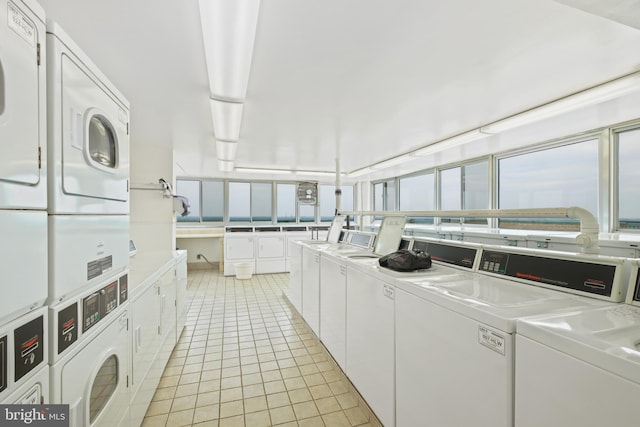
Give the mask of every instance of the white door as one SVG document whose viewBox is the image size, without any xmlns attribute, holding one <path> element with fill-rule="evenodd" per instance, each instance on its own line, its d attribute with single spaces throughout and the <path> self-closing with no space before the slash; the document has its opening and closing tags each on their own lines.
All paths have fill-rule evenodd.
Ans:
<svg viewBox="0 0 640 427">
<path fill-rule="evenodd" d="M 319 287 L 320 283 L 320 256 L 318 252 L 312 249 L 303 248 L 302 269 L 302 314 L 304 319 L 316 335 L 320 337 L 320 312 L 319 307 L 320 291 Z"/>
<path fill-rule="evenodd" d="M 40 159 L 43 167 L 46 156 L 46 76 L 44 62 L 44 50 L 40 50 L 40 41 L 44 39 L 45 29 L 42 17 L 38 17 L 20 2 L 0 0 L 0 171 L 0 207 L 36 208 L 45 209 L 47 201 L 45 179 L 47 171 L 40 167 Z"/>
<path fill-rule="evenodd" d="M 128 199 L 129 153 L 128 114 L 124 106 L 115 99 L 112 94 L 104 90 L 94 76 L 84 69 L 77 59 L 65 55 L 62 60 L 62 91 L 63 125 L 62 150 L 62 187 L 64 194 L 116 201 L 126 203 Z"/>
<path fill-rule="evenodd" d="M 62 397 L 61 401 L 70 405 L 69 410 L 70 426 L 85 427 L 103 426 L 107 427 L 118 426 L 124 417 L 128 418 L 129 404 L 128 375 L 129 357 L 128 313 L 124 313 L 98 334 L 80 351 L 66 363 L 62 370 Z"/>
</svg>

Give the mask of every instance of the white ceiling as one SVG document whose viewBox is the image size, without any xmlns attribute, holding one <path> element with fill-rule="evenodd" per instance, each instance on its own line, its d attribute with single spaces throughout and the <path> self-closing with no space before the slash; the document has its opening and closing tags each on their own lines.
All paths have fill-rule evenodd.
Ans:
<svg viewBox="0 0 640 427">
<path fill-rule="evenodd" d="M 607 1 L 626 6 L 618 15 L 596 7 L 588 0 L 566 0 L 571 6 L 547 0 L 395 0 L 262 0 L 235 166 L 286 169 L 335 170 L 335 157 L 340 157 L 342 171 L 351 171 L 460 133 L 640 69 L 640 32 L 636 20 L 618 19 L 640 10 L 639 1 Z M 49 17 L 57 21 L 131 101 L 131 144 L 174 146 L 179 176 L 235 176 L 218 172 L 208 98 L 209 92 L 197 1 L 139 0 L 40 0 Z M 488 152 L 504 146 L 499 136 L 467 150 L 455 150 L 387 173 L 407 172 L 437 161 L 456 161 Z M 576 131 L 590 129 L 598 121 L 584 123 L 585 115 L 576 115 Z M 616 120 L 626 115 L 611 114 L 617 107 L 588 116 Z M 537 128 L 534 133 L 548 137 L 565 130 Z M 627 118 L 640 117 L 640 112 L 626 108 Z"/>
</svg>

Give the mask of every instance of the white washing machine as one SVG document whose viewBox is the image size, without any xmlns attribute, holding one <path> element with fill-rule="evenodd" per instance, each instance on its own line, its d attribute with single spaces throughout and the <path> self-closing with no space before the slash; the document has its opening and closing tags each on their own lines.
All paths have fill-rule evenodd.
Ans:
<svg viewBox="0 0 640 427">
<path fill-rule="evenodd" d="M 48 210 L 50 214 L 129 214 L 129 104 L 127 100 L 57 24 L 48 20 L 47 25 L 48 160 L 49 169 L 48 180 Z"/>
<path fill-rule="evenodd" d="M 47 307 L 42 307 L 0 326 L 0 402 L 8 404 L 17 403 L 27 403 L 34 404 L 49 403 L 48 341 L 47 337 L 48 329 Z"/>
<path fill-rule="evenodd" d="M 615 294 L 624 286 L 623 260 L 615 258 L 497 247 L 483 248 L 478 274 L 467 280 L 437 283 L 398 281 L 396 292 L 396 378 L 397 426 L 430 425 L 511 427 L 514 421 L 514 378 L 516 321 L 520 318 L 548 313 L 559 313 L 605 306 L 611 303 L 540 287 L 541 282 L 550 287 L 552 282 L 560 289 L 589 294 L 605 299 L 604 293 L 608 290 Z"/>
<path fill-rule="evenodd" d="M 129 330 L 128 275 L 124 274 L 113 278 L 72 300 L 50 307 L 50 392 L 51 404 L 69 404 L 70 425 L 87 427 L 100 426 L 108 427 L 129 425 L 129 396 L 130 348 L 131 338 Z"/>
<path fill-rule="evenodd" d="M 45 17 L 44 10 L 33 0 L 0 0 L 0 82 L 0 159 L 0 209 L 47 209 L 46 127 Z"/>
<path fill-rule="evenodd" d="M 439 282 L 469 278 L 480 248 L 478 245 L 426 239 L 415 239 L 413 246 L 431 253 L 434 261 L 430 269 L 411 272 L 398 272 L 379 266 L 378 259 L 354 258 L 347 264 L 346 297 L 346 374 L 383 424 L 389 427 L 395 426 L 396 403 L 395 394 L 395 284 L 397 280 L 429 280 Z"/>
<path fill-rule="evenodd" d="M 619 304 L 595 310 L 571 312 L 567 314 L 532 318 L 519 321 L 516 340 L 515 391 L 515 426 L 520 427 L 590 427 L 603 426 L 630 427 L 638 425 L 637 406 L 640 399 L 640 281 L 638 277 L 638 260 L 633 266 L 626 304 Z"/>
</svg>

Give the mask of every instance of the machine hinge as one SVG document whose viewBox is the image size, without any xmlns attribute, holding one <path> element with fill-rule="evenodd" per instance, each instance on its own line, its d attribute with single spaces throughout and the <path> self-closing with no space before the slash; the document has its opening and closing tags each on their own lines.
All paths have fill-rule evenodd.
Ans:
<svg viewBox="0 0 640 427">
<path fill-rule="evenodd" d="M 129 377 L 127 374 L 126 379 L 126 386 L 128 389 L 129 385 Z"/>
<path fill-rule="evenodd" d="M 129 135 L 129 122 L 127 122 L 126 134 Z"/>
<path fill-rule="evenodd" d="M 159 336 L 161 333 L 160 326 L 158 326 L 157 329 L 158 332 L 157 332 Z"/>
<path fill-rule="evenodd" d="M 38 169 L 42 169 L 42 149 L 39 145 L 38 150 Z"/>
<path fill-rule="evenodd" d="M 128 331 L 129 329 L 129 319 L 127 318 L 126 330 Z"/>
<path fill-rule="evenodd" d="M 128 179 L 127 179 L 126 183 L 127 189 L 127 193 L 131 192 L 130 191 L 130 183 Z"/>
<path fill-rule="evenodd" d="M 39 43 L 37 43 L 37 65 L 40 66 L 41 64 L 41 44 Z"/>
</svg>

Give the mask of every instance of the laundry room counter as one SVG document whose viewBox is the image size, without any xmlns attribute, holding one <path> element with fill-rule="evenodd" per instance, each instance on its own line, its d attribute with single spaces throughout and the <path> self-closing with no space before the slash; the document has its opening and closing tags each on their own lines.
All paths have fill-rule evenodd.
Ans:
<svg viewBox="0 0 640 427">
<path fill-rule="evenodd" d="M 178 253 L 177 251 L 150 251 L 146 252 L 138 252 L 130 261 L 129 286 L 129 292 L 132 294 L 136 293 L 136 288 L 145 283 L 156 280 L 169 268 L 175 264 Z"/>
</svg>

